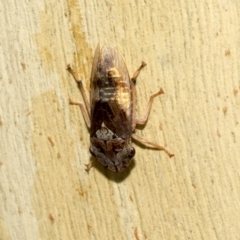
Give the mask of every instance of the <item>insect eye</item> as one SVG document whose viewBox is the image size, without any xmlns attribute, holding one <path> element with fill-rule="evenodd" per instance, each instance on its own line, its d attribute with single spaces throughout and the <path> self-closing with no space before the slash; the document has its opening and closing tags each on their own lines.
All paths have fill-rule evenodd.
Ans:
<svg viewBox="0 0 240 240">
<path fill-rule="evenodd" d="M 130 149 L 130 151 L 128 157 L 131 158 L 135 155 L 135 150 L 132 146 Z"/>
</svg>

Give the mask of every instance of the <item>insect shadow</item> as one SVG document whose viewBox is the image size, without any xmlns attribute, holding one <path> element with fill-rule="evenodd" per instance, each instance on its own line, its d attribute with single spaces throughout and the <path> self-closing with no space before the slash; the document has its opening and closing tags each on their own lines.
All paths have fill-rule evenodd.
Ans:
<svg viewBox="0 0 240 240">
<path fill-rule="evenodd" d="M 91 168 L 94 168 L 99 172 L 106 177 L 111 181 L 113 181 L 117 183 L 119 183 L 123 181 L 130 175 L 132 170 L 136 167 L 136 163 L 134 158 L 133 158 L 131 163 L 124 171 L 120 172 L 117 175 L 115 172 L 109 171 L 107 167 L 103 167 L 92 155 L 90 158 L 91 164 Z M 87 169 L 85 169 L 88 174 L 91 174 L 92 171 Z"/>
</svg>

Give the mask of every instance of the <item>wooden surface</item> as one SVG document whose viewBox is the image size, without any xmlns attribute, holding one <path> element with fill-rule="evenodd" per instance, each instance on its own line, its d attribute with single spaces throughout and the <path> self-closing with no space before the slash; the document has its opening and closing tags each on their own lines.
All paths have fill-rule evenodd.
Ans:
<svg viewBox="0 0 240 240">
<path fill-rule="evenodd" d="M 48 1 L 0 1 L 0 102 L 0 240 L 81 239 L 127 240 L 184 239 L 240 239 L 240 99 L 240 1 L 202 0 L 175 1 L 171 0 L 112 1 L 52 0 Z M 114 44 L 124 57 L 131 75 L 143 60 L 149 64 L 140 75 L 137 83 L 139 116 L 143 115 L 150 95 L 162 86 L 166 93 L 155 100 L 148 123 L 143 131 L 137 130 L 138 135 L 167 147 L 176 156 L 170 160 L 164 152 L 154 151 L 135 144 L 137 154 L 130 168 L 121 174 L 111 173 L 96 163 L 88 175 L 84 165 L 90 161 L 88 132 L 80 111 L 77 107 L 68 105 L 68 98 L 83 101 L 74 81 L 66 70 L 66 64 L 71 63 L 88 90 L 93 54 L 98 42 Z"/>
</svg>

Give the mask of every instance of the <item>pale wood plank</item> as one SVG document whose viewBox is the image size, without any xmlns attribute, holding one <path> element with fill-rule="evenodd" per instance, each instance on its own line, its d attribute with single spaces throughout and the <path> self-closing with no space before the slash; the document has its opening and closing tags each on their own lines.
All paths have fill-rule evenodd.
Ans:
<svg viewBox="0 0 240 240">
<path fill-rule="evenodd" d="M 240 14 L 240 1 L 205 0 L 201 1 L 118 1 L 56 1 L 52 0 L 32 3 L 21 1 L 0 1 L 0 30 L 0 132 L 0 240 L 39 239 L 190 239 L 238 239 L 240 216 L 239 148 L 240 144 L 239 122 L 240 114 L 239 46 Z M 135 144 L 137 152 L 134 163 L 122 174 L 117 175 L 101 168 L 97 163 L 88 175 L 83 166 L 90 160 L 88 132 L 79 109 L 68 104 L 68 98 L 83 101 L 76 86 L 66 69 L 66 64 L 71 63 L 88 89 L 93 53 L 98 42 L 115 44 L 124 57 L 132 75 L 143 59 L 148 64 L 139 77 L 137 85 L 138 97 L 138 113 L 142 117 L 149 96 L 162 86 L 165 94 L 155 99 L 147 126 L 137 134 L 165 146 L 176 155 L 171 159 L 163 152 L 153 151 Z"/>
</svg>

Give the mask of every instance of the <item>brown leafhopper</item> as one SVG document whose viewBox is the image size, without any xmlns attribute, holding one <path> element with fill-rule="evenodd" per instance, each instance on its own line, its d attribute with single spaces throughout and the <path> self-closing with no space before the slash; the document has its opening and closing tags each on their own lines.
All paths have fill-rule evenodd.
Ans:
<svg viewBox="0 0 240 240">
<path fill-rule="evenodd" d="M 136 117 L 136 89 L 135 91 L 136 80 L 140 72 L 146 65 L 143 61 L 141 65 L 137 70 L 131 79 L 126 66 L 122 57 L 115 48 L 105 45 L 100 49 L 99 43 L 95 52 L 92 66 L 91 79 L 90 105 L 87 98 L 86 93 L 81 80 L 78 79 L 69 64 L 67 69 L 73 76 L 80 90 L 84 100 L 85 106 L 81 103 L 74 102 L 70 100 L 70 104 L 77 105 L 80 107 L 83 116 L 90 133 L 90 140 L 91 144 L 90 149 L 91 154 L 105 167 L 114 172 L 121 172 L 129 165 L 132 159 L 135 154 L 135 150 L 132 146 L 132 138 L 145 145 L 153 147 L 157 149 L 165 151 L 169 157 L 175 156 L 163 147 L 148 141 L 134 134 L 136 125 L 144 125 L 147 121 L 154 98 L 159 95 L 164 93 L 162 89 L 150 96 L 147 109 L 144 117 L 140 118 Z"/>
</svg>

